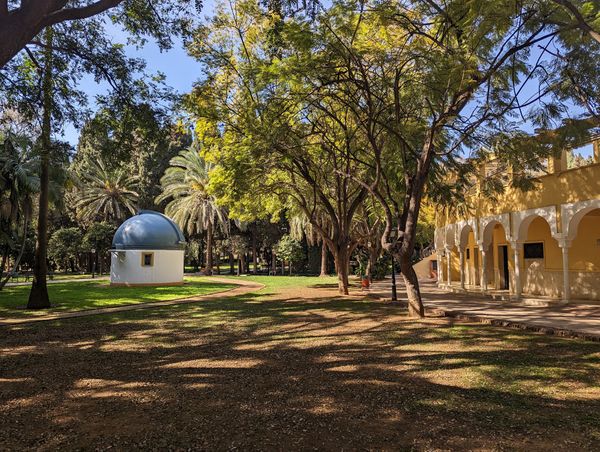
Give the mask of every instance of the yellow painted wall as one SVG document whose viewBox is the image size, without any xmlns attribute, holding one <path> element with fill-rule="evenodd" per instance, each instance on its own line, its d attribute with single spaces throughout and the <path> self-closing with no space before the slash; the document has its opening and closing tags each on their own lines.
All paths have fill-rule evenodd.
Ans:
<svg viewBox="0 0 600 452">
<path fill-rule="evenodd" d="M 557 241 L 552 237 L 549 225 L 544 218 L 537 218 L 530 223 L 525 243 L 543 242 L 544 246 L 544 259 L 525 259 L 523 253 L 521 253 L 521 276 L 523 291 L 524 294 L 538 295 L 556 297 L 560 297 L 562 290 L 562 252 L 558 245 Z"/>
<path fill-rule="evenodd" d="M 570 270 L 577 270 L 589 272 L 600 272 L 600 209 L 588 213 L 580 222 L 576 237 L 571 246 L 569 251 L 570 265 Z M 600 273 L 598 277 L 600 280 Z"/>
<path fill-rule="evenodd" d="M 474 233 L 470 231 L 468 237 L 467 245 L 465 249 L 465 285 L 472 286 L 479 285 L 480 264 L 481 260 L 479 254 L 479 250 L 475 241 L 474 237 Z M 469 256 L 467 259 L 467 248 L 469 251 Z"/>
<path fill-rule="evenodd" d="M 437 227 L 455 223 L 472 217 L 479 218 L 488 216 L 550 206 L 555 206 L 559 216 L 561 204 L 575 203 L 583 200 L 600 199 L 600 161 L 589 166 L 560 171 L 562 165 L 558 161 L 557 172 L 539 178 L 540 182 L 534 190 L 525 193 L 510 187 L 497 199 L 491 200 L 477 194 L 471 197 L 464 216 L 453 213 L 447 214 L 439 214 L 436 219 Z M 600 209 L 585 215 L 580 224 L 577 235 L 569 250 L 569 263 L 572 298 L 583 298 L 600 299 Z M 525 259 L 521 251 L 521 282 L 524 294 L 530 294 L 560 297 L 563 291 L 562 252 L 556 241 L 551 235 L 549 226 L 543 218 L 536 218 L 530 225 L 525 242 L 544 242 L 544 259 L 537 260 Z M 500 258 L 498 246 L 507 244 L 504 229 L 498 224 L 493 230 L 491 247 L 487 251 L 487 275 L 489 288 L 500 288 Z M 474 254 L 478 252 L 472 231 L 467 246 L 471 258 L 465 259 L 466 267 L 465 283 L 472 286 L 479 283 L 475 268 Z M 452 261 L 452 277 L 455 282 L 460 279 L 458 257 L 458 251 L 455 249 Z M 514 259 L 513 252 L 509 244 L 509 269 L 511 292 L 515 285 L 514 276 Z M 557 231 L 563 233 L 560 218 L 557 218 Z M 479 267 L 483 264 L 479 253 Z"/>
<path fill-rule="evenodd" d="M 528 192 L 523 192 L 515 188 L 507 187 L 505 193 L 494 200 L 476 194 L 470 198 L 469 213 L 467 217 L 481 218 L 486 216 L 531 209 L 541 207 L 571 203 L 591 199 L 600 199 L 600 162 L 592 165 L 560 172 L 540 177 L 540 182 L 535 189 Z M 454 214 L 444 215 L 440 214 L 436 218 L 437 227 L 458 222 L 468 218 Z M 560 222 L 558 226 L 560 233 Z"/>
<path fill-rule="evenodd" d="M 522 248 L 520 254 L 521 266 L 521 282 L 524 295 L 536 295 L 558 298 L 562 296 L 563 285 L 562 262 L 562 252 L 556 240 L 552 237 L 549 225 L 542 217 L 532 220 L 524 243 L 544 242 L 544 259 L 525 259 Z M 577 236 L 569 250 L 571 289 L 572 299 L 600 299 L 600 209 L 585 215 L 580 224 Z M 487 265 L 488 289 L 500 289 L 501 279 L 501 261 L 500 246 L 507 244 L 510 288 L 514 291 L 514 256 L 513 249 L 507 241 L 504 228 L 499 223 L 493 228 L 492 243 L 488 250 Z M 465 282 L 467 286 L 474 286 L 479 283 L 479 275 L 482 255 L 478 255 L 479 269 L 475 269 L 475 254 L 479 251 L 474 240 L 474 235 L 471 231 L 465 250 Z M 460 281 L 459 255 L 455 248 L 452 255 L 452 281 Z M 466 249 L 469 249 L 469 259 L 466 258 Z M 443 274 L 447 278 L 446 267 Z"/>
</svg>

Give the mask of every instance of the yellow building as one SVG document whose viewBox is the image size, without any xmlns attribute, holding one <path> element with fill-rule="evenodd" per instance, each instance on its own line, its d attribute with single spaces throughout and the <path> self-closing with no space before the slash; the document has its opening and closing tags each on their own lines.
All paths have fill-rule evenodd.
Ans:
<svg viewBox="0 0 600 452">
<path fill-rule="evenodd" d="M 496 291 L 505 293 L 512 299 L 523 297 L 549 297 L 567 302 L 571 299 L 589 299 L 600 300 L 600 140 L 589 144 L 591 156 L 587 159 L 575 158 L 572 150 L 564 150 L 560 159 L 548 160 L 547 173 L 538 177 L 540 182 L 533 191 L 525 192 L 510 187 L 493 202 L 480 196 L 472 196 L 468 210 L 473 213 L 463 218 L 453 214 L 439 214 L 436 220 L 435 242 L 439 285 L 458 290 L 489 292 Z"/>
</svg>

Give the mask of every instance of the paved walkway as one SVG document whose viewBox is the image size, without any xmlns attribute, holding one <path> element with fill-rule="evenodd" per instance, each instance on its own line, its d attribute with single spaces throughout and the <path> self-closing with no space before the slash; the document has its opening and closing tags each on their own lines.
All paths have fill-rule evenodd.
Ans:
<svg viewBox="0 0 600 452">
<path fill-rule="evenodd" d="M 174 305 L 195 303 L 203 301 L 210 301 L 226 297 L 232 297 L 241 295 L 259 290 L 265 287 L 263 284 L 235 279 L 217 278 L 212 277 L 211 281 L 237 285 L 237 287 L 230 289 L 205 295 L 169 300 L 143 303 L 77 311 L 63 312 L 28 318 L 4 318 L 0 319 L 0 326 L 6 326 L 34 322 L 56 320 L 112 313 L 145 309 Z"/>
<path fill-rule="evenodd" d="M 74 282 L 89 282 L 106 280 L 110 279 L 108 275 L 104 275 L 102 276 L 98 276 L 94 278 L 75 278 L 53 279 L 48 279 L 47 282 L 49 284 L 59 283 Z M 28 286 L 32 284 L 31 278 L 29 281 L 19 282 L 8 282 L 5 287 L 18 286 Z"/>
<path fill-rule="evenodd" d="M 559 335 L 583 337 L 587 339 L 600 340 L 600 301 L 586 300 L 576 300 L 567 305 L 532 306 L 517 302 L 511 302 L 492 300 L 474 293 L 455 293 L 446 291 L 437 287 L 436 283 L 431 281 L 421 281 L 420 285 L 422 293 L 424 305 L 429 312 L 455 317 L 495 324 L 535 330 Z M 384 282 L 376 282 L 370 292 L 376 296 L 389 299 L 391 292 L 391 281 L 387 278 Z M 400 300 L 407 300 L 402 283 L 398 280 L 398 296 Z"/>
</svg>

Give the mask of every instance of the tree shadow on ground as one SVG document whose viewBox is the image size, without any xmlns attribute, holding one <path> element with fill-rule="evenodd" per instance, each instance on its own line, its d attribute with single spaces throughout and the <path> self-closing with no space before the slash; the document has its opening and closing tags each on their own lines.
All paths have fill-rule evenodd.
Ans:
<svg viewBox="0 0 600 452">
<path fill-rule="evenodd" d="M 600 348 L 597 344 L 439 319 L 409 320 L 401 309 L 365 301 L 337 297 L 266 299 L 257 293 L 193 304 L 0 329 L 1 346 L 0 365 L 0 448 L 91 448 L 298 449 L 504 449 L 597 449 L 600 445 Z"/>
</svg>

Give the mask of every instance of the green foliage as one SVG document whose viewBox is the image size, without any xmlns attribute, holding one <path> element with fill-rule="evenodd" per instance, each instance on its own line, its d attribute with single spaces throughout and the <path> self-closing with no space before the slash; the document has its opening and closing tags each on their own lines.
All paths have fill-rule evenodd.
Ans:
<svg viewBox="0 0 600 452">
<path fill-rule="evenodd" d="M 6 234 L 20 226 L 24 218 L 31 219 L 33 206 L 33 198 L 39 189 L 39 178 L 37 172 L 38 160 L 32 154 L 30 145 L 21 138 L 6 138 L 0 148 L 0 223 L 4 244 L 8 238 Z M 17 146 L 13 145 L 13 141 L 17 141 Z"/>
<path fill-rule="evenodd" d="M 248 253 L 250 246 L 248 239 L 242 235 L 235 234 L 230 236 L 227 243 L 229 248 L 233 254 L 239 258 L 240 257 Z"/>
<path fill-rule="evenodd" d="M 175 221 L 184 230 L 190 235 L 198 234 L 212 226 L 220 226 L 223 231 L 228 231 L 228 221 L 226 211 L 218 205 L 217 200 L 209 192 L 208 187 L 213 165 L 205 161 L 196 149 L 192 148 L 182 151 L 170 161 L 170 165 L 161 180 L 162 192 L 156 199 L 157 203 L 168 201 L 164 212 Z"/>
<path fill-rule="evenodd" d="M 91 251 L 95 249 L 98 254 L 103 253 L 109 250 L 112 245 L 112 239 L 116 230 L 114 225 L 104 222 L 90 224 L 83 237 L 81 248 L 82 251 Z"/>
<path fill-rule="evenodd" d="M 136 213 L 136 207 L 139 195 L 135 190 L 137 178 L 128 174 L 124 168 L 112 168 L 107 166 L 102 159 L 86 161 L 74 175 L 74 189 L 70 195 L 74 205 L 77 219 L 84 224 L 88 224 L 98 221 L 110 222 L 114 224 L 121 222 L 129 216 Z"/>
<path fill-rule="evenodd" d="M 74 260 L 81 251 L 83 235 L 79 229 L 75 227 L 68 228 L 63 228 L 56 231 L 52 234 L 48 243 L 48 255 L 50 258 L 62 263 L 63 270 L 67 268 L 67 262 Z"/>
<path fill-rule="evenodd" d="M 185 256 L 186 262 L 191 263 L 193 266 L 194 271 L 198 271 L 200 263 L 201 256 L 202 250 L 202 244 L 200 240 L 191 239 L 187 241 L 185 249 Z"/>
<path fill-rule="evenodd" d="M 278 258 L 291 264 L 301 262 L 305 257 L 304 251 L 302 246 L 300 242 L 291 237 L 290 235 L 286 234 L 279 240 L 275 246 L 274 250 L 276 253 Z"/>
<path fill-rule="evenodd" d="M 160 179 L 169 165 L 169 160 L 191 144 L 191 139 L 187 130 L 180 124 L 173 124 L 163 108 L 152 106 L 148 103 L 120 105 L 118 99 L 110 99 L 111 105 L 103 108 L 90 120 L 84 125 L 79 141 L 75 158 L 72 167 L 77 172 L 87 161 L 100 159 L 112 168 L 122 168 L 136 178 L 136 190 L 140 195 L 138 202 L 140 208 L 156 208 L 154 200 L 160 193 Z"/>
</svg>

